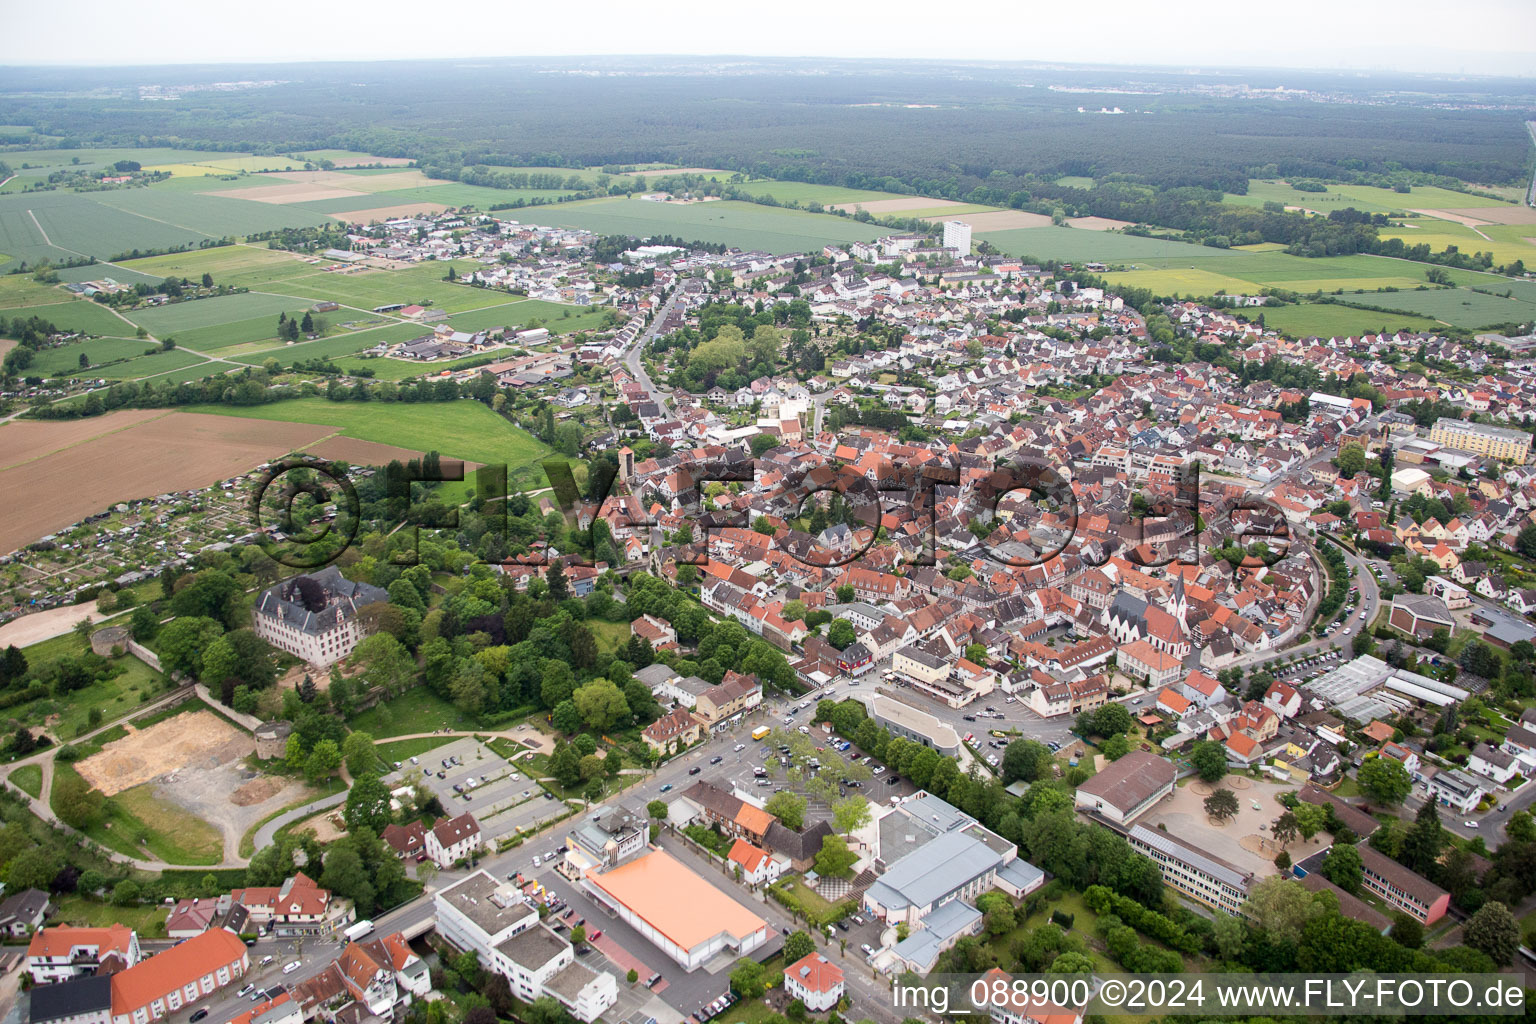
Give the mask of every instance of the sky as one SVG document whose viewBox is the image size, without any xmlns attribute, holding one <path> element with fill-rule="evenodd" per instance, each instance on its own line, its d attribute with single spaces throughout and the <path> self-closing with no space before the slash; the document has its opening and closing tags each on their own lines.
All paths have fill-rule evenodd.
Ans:
<svg viewBox="0 0 1536 1024">
<path fill-rule="evenodd" d="M 670 0 L 661 4 L 591 0 L 570 4 L 522 0 L 452 0 L 444 5 L 411 0 L 265 0 L 257 4 L 177 0 L 75 0 L 62 4 L 0 0 L 0 64 L 156 64 L 469 57 L 640 54 L 854 57 L 1045 61 L 1202 67 L 1265 67 L 1415 71 L 1452 74 L 1536 76 L 1536 0 L 1279 0 L 1095 0 L 1091 4 L 1035 0 L 974 0 L 953 6 L 910 0 L 829 3 L 824 0 L 781 0 L 733 5 L 727 0 Z"/>
</svg>

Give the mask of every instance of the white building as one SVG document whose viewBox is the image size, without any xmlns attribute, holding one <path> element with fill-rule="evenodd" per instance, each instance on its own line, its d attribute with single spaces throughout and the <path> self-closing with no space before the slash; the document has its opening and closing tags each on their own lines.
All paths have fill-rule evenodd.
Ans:
<svg viewBox="0 0 1536 1024">
<path fill-rule="evenodd" d="M 820 1013 L 833 1009 L 841 998 L 844 988 L 844 975 L 842 970 L 820 954 L 813 951 L 784 969 L 784 992 L 792 999 L 799 999 L 809 1011 Z"/>
<path fill-rule="evenodd" d="M 482 836 L 479 824 L 471 813 L 467 812 L 455 818 L 439 820 L 425 836 L 425 852 L 440 869 L 450 868 L 458 861 L 482 847 Z"/>
<path fill-rule="evenodd" d="M 538 911 L 513 885 L 502 882 L 480 869 L 462 881 L 434 894 L 438 934 L 458 948 L 476 953 L 485 968 L 507 978 L 514 995 L 528 1003 L 544 994 L 556 998 L 578 1019 L 590 1023 L 617 1001 L 617 984 L 611 975 L 590 970 L 577 962 L 569 942 L 540 925 Z"/>
<path fill-rule="evenodd" d="M 943 222 L 943 247 L 955 249 L 962 255 L 969 255 L 971 251 L 971 238 L 972 230 L 970 225 L 961 221 L 954 220 Z"/>
<path fill-rule="evenodd" d="M 254 630 L 258 637 L 275 647 L 323 668 L 346 657 L 364 636 L 357 611 L 367 605 L 388 601 L 388 593 L 381 588 L 347 580 L 334 565 L 318 572 L 286 580 L 264 591 L 257 600 L 254 616 Z"/>
</svg>

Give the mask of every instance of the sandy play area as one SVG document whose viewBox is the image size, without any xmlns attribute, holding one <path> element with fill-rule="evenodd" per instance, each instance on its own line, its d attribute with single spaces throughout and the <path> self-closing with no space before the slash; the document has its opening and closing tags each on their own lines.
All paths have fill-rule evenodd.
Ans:
<svg viewBox="0 0 1536 1024">
<path fill-rule="evenodd" d="M 1273 861 L 1281 848 L 1270 835 L 1270 825 L 1287 809 L 1277 800 L 1281 794 L 1296 791 L 1297 786 L 1265 781 L 1257 782 L 1245 776 L 1228 776 L 1215 786 L 1197 780 L 1175 788 L 1173 795 L 1154 809 L 1142 823 L 1151 829 L 1164 824 L 1169 833 L 1191 843 L 1242 870 L 1262 876 L 1276 872 Z M 1238 813 L 1224 824 L 1217 824 L 1205 814 L 1203 803 L 1217 786 L 1232 790 L 1238 799 Z M 1286 847 L 1294 862 L 1320 850 L 1329 840 L 1321 833 L 1309 841 L 1297 839 Z"/>
<path fill-rule="evenodd" d="M 93 787 L 110 796 L 146 782 L 190 769 L 210 769 L 241 759 L 254 751 L 254 739 L 208 710 L 176 715 L 106 745 L 101 752 L 78 763 L 76 769 Z"/>
</svg>

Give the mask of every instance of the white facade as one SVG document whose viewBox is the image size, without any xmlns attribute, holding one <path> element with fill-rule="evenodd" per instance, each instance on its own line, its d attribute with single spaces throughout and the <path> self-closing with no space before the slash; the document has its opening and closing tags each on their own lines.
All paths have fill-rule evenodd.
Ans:
<svg viewBox="0 0 1536 1024">
<path fill-rule="evenodd" d="M 943 247 L 955 249 L 962 255 L 969 255 L 971 251 L 971 238 L 972 230 L 970 225 L 960 221 L 945 221 L 943 227 Z"/>
</svg>

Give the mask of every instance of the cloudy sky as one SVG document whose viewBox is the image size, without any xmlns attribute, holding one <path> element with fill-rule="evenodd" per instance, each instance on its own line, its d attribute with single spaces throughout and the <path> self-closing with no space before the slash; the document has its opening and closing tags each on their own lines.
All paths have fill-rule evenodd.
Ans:
<svg viewBox="0 0 1536 1024">
<path fill-rule="evenodd" d="M 61 4 L 0 1 L 0 64 L 135 64 L 613 54 L 715 54 L 1053 61 L 1191 66 L 1246 66 L 1384 69 L 1446 73 L 1536 75 L 1536 0 L 1280 0 L 1105 0 L 1076 4 L 1030 0 L 978 0 L 952 5 L 900 0 L 831 3 L 809 0 L 743 3 L 736 11 L 728 0 L 672 0 L 659 4 L 590 0 L 569 4 L 524 0 L 366 0 L 265 0 L 259 3 L 209 3 L 205 0 L 75 0 Z"/>
</svg>

